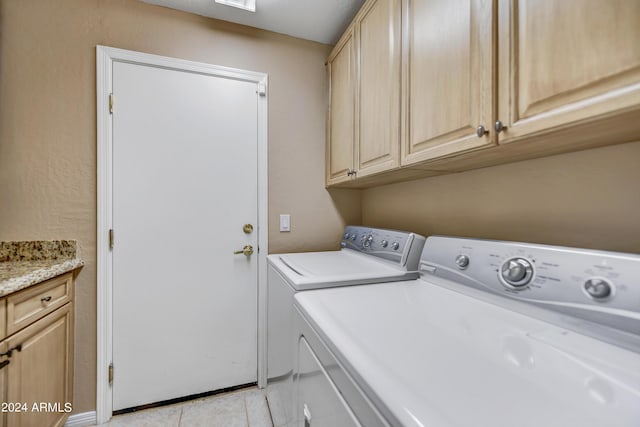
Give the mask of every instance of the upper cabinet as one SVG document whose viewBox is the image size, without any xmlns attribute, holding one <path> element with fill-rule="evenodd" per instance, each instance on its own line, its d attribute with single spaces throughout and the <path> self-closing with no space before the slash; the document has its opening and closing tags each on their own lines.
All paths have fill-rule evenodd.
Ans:
<svg viewBox="0 0 640 427">
<path fill-rule="evenodd" d="M 327 64 L 330 82 L 330 96 L 327 137 L 327 185 L 338 183 L 392 169 L 399 165 L 400 111 L 401 0 L 373 0 L 366 3 L 357 15 L 352 25 L 330 54 Z"/>
<path fill-rule="evenodd" d="M 400 101 L 401 9 L 400 0 L 376 0 L 366 3 L 355 22 L 358 59 L 358 138 L 356 146 L 356 176 L 361 177 L 394 168 L 399 165 L 400 115 Z"/>
<path fill-rule="evenodd" d="M 628 0 L 367 0 L 329 59 L 331 86 L 328 144 L 327 185 L 363 187 L 431 175 L 454 172 L 598 146 L 640 140 L 640 2 Z M 344 54 L 344 70 L 338 73 L 336 63 Z"/>
<path fill-rule="evenodd" d="M 640 2 L 625 0 L 582 0 L 578 2 L 562 0 L 501 0 L 499 6 L 499 110 L 498 119 L 507 129 L 499 134 L 500 143 L 514 142 L 533 135 L 563 129 L 573 125 L 596 120 L 630 109 L 638 110 L 640 102 Z M 606 128 L 606 137 L 615 142 L 616 135 L 629 129 L 619 129 L 617 125 Z"/>
<path fill-rule="evenodd" d="M 444 1 L 440 0 L 407 0 L 405 11 L 405 41 L 404 45 L 405 69 L 404 77 L 405 85 L 405 131 L 403 135 L 402 163 L 406 165 L 493 145 L 495 140 L 491 130 L 494 114 L 493 83 L 494 79 L 493 40 L 493 5 L 491 1 L 471 0 Z"/>
<path fill-rule="evenodd" d="M 340 183 L 350 179 L 352 174 L 354 155 L 353 145 L 355 140 L 355 68 L 354 35 L 352 27 L 341 39 L 329 58 L 327 63 L 330 85 L 327 138 L 326 163 L 326 169 L 327 185 Z"/>
</svg>

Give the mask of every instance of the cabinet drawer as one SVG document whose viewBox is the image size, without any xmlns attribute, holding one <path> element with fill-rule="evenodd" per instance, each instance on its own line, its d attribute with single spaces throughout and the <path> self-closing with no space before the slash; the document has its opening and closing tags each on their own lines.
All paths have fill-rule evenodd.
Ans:
<svg viewBox="0 0 640 427">
<path fill-rule="evenodd" d="M 73 273 L 68 273 L 49 280 L 42 283 L 9 296 L 6 301 L 7 335 L 10 335 L 39 319 L 70 301 L 72 297 L 72 293 Z"/>
</svg>

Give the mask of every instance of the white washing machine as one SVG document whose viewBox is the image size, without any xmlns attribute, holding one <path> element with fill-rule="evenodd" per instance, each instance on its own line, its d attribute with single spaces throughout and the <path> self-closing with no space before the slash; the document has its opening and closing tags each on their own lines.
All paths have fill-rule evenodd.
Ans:
<svg viewBox="0 0 640 427">
<path fill-rule="evenodd" d="M 293 359 L 295 340 L 293 325 L 294 312 L 293 307 L 293 298 L 295 293 L 314 289 L 346 286 L 370 283 L 414 280 L 419 277 L 418 266 L 425 238 L 413 233 L 356 226 L 347 226 L 341 240 L 341 250 L 320 252 L 278 254 L 268 255 L 267 360 L 267 388 L 266 393 L 275 427 L 289 425 L 292 420 L 292 387 Z"/>
<path fill-rule="evenodd" d="M 298 345 L 295 368 L 295 426 L 416 426 L 443 427 L 486 426 L 497 427 L 640 426 L 640 255 L 527 244 L 440 237 L 429 237 L 426 242 L 421 261 L 422 274 L 420 280 L 314 291 L 297 294 L 295 300 Z"/>
</svg>

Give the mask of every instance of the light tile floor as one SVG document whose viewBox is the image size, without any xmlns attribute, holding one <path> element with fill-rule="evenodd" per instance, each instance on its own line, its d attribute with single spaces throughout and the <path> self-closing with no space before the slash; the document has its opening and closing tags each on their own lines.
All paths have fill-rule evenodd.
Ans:
<svg viewBox="0 0 640 427">
<path fill-rule="evenodd" d="M 252 427 L 273 427 L 264 391 L 256 388 L 249 388 L 241 390 L 166 406 L 116 416 L 102 426 L 115 427 Z"/>
</svg>

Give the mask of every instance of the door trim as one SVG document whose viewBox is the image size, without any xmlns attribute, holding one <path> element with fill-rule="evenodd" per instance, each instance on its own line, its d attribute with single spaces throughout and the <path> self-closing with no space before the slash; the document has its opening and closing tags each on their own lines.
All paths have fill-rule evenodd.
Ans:
<svg viewBox="0 0 640 427">
<path fill-rule="evenodd" d="M 112 227 L 113 215 L 112 159 L 113 151 L 112 116 L 109 111 L 109 97 L 112 91 L 113 62 L 123 62 L 229 78 L 256 83 L 256 89 L 265 94 L 258 97 L 257 129 L 258 157 L 257 167 L 258 213 L 257 235 L 258 243 L 258 281 L 257 370 L 258 386 L 262 388 L 266 385 L 266 296 L 268 237 L 268 149 L 268 78 L 266 74 L 161 56 L 97 45 L 96 53 L 97 135 L 97 373 L 96 396 L 96 419 L 98 424 L 106 423 L 111 417 L 113 409 L 112 390 L 108 380 L 108 366 L 112 362 L 113 348 L 113 309 L 112 252 L 109 247 L 109 231 Z M 116 99 L 114 108 L 118 108 Z M 118 244 L 116 235 L 114 244 Z"/>
</svg>

